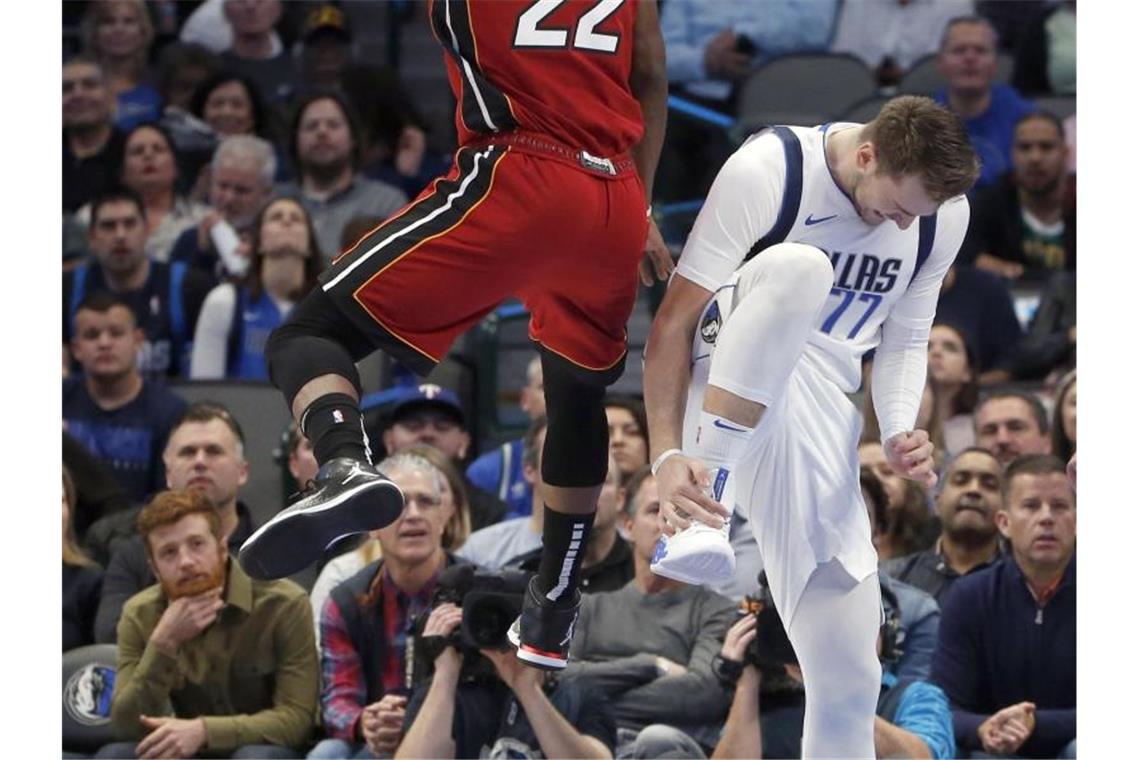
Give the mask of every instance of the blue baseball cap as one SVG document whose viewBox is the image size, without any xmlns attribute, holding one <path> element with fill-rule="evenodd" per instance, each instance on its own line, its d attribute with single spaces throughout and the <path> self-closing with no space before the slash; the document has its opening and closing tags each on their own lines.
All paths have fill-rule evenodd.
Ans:
<svg viewBox="0 0 1140 760">
<path fill-rule="evenodd" d="M 430 407 L 442 410 L 451 415 L 460 426 L 465 426 L 465 417 L 458 395 L 453 391 L 431 383 L 407 386 L 396 393 L 392 403 L 389 419 L 391 424 L 396 423 L 399 419 L 415 409 Z"/>
</svg>

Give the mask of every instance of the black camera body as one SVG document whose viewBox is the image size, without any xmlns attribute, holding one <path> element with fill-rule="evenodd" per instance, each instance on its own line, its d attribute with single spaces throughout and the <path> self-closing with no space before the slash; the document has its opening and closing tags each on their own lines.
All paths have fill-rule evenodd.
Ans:
<svg viewBox="0 0 1140 760">
<path fill-rule="evenodd" d="M 508 646 L 507 631 L 521 612 L 524 597 L 531 574 L 519 570 L 484 571 L 471 564 L 462 563 L 450 566 L 441 573 L 429 608 L 414 621 L 412 648 L 406 659 L 411 669 L 407 680 L 410 687 L 433 674 L 435 658 L 448 646 L 454 646 L 464 658 L 459 677 L 462 682 L 497 680 L 497 675 L 491 662 L 480 654 L 479 649 L 500 649 Z M 462 622 L 448 637 L 422 635 L 429 613 L 440 605 L 449 602 L 462 608 Z"/>
</svg>

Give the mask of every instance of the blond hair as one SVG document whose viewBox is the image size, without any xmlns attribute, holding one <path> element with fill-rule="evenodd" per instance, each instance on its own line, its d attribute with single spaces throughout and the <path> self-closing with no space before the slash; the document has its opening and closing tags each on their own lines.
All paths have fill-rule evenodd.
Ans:
<svg viewBox="0 0 1140 760">
<path fill-rule="evenodd" d="M 137 76 L 141 75 L 146 69 L 148 51 L 155 38 L 155 31 L 148 11 L 143 0 L 98 0 L 90 3 L 80 23 L 80 29 L 83 51 L 97 60 L 103 60 L 103 53 L 98 47 L 96 33 L 99 23 L 116 5 L 127 6 L 134 9 L 141 31 L 143 39 L 140 52 L 136 55 L 133 64 Z"/>
<path fill-rule="evenodd" d="M 926 97 L 908 95 L 894 98 L 884 105 L 876 118 L 862 128 L 861 139 L 874 144 L 880 173 L 896 178 L 909 175 L 917 175 L 931 200 L 940 203 L 967 192 L 975 183 L 980 173 L 980 163 L 962 123 L 955 114 Z"/>
</svg>

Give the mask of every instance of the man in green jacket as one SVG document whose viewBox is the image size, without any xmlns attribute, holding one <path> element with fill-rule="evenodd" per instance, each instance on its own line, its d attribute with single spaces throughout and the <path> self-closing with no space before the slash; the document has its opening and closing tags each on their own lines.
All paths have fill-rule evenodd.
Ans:
<svg viewBox="0 0 1140 760">
<path fill-rule="evenodd" d="M 310 608 L 304 590 L 289 580 L 261 581 L 251 579 L 228 557 L 218 514 L 196 491 L 162 491 L 138 516 L 138 529 L 147 546 L 149 561 L 159 582 L 129 599 L 119 622 L 117 669 L 111 716 L 116 735 L 132 741 L 104 746 L 98 757 L 231 757 L 240 750 L 241 757 L 280 758 L 296 757 L 313 732 L 319 679 Z"/>
</svg>

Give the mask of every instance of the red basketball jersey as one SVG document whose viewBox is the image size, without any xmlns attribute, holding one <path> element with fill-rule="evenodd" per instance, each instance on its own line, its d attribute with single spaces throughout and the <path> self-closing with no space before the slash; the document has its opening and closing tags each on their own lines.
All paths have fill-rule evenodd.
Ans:
<svg viewBox="0 0 1140 760">
<path fill-rule="evenodd" d="M 431 0 L 430 17 L 434 33 L 443 46 L 450 83 L 457 100 L 456 123 L 460 145 L 491 134 L 519 129 L 541 133 L 568 145 L 605 158 L 623 153 L 639 141 L 644 130 L 640 106 L 630 89 L 636 4 L 633 0 Z"/>
</svg>

